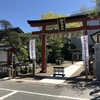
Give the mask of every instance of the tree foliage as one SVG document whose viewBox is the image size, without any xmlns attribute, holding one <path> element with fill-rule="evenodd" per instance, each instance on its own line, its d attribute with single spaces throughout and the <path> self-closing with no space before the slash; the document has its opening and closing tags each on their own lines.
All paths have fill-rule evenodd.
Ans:
<svg viewBox="0 0 100 100">
<path fill-rule="evenodd" d="M 11 23 L 9 21 L 5 20 L 0 20 L 0 25 L 2 29 L 7 29 L 12 27 Z"/>
<path fill-rule="evenodd" d="M 49 12 L 46 14 L 42 14 L 41 16 L 41 20 L 52 19 L 59 18 L 66 17 L 70 16 L 68 14 L 64 15 L 65 14 L 54 14 L 53 12 Z M 46 29 L 49 30 L 53 30 L 58 29 L 58 26 L 56 25 L 49 25 L 51 26 L 46 26 Z"/>
<path fill-rule="evenodd" d="M 69 14 L 63 15 L 65 14 L 54 14 L 53 12 L 49 12 L 46 14 L 42 14 L 41 19 L 52 19 L 64 17 L 71 16 Z"/>
<path fill-rule="evenodd" d="M 0 22 L 3 24 L 1 24 L 3 28 L 3 32 L 1 34 L 5 33 L 4 34 L 4 36 L 2 40 L 1 41 L 4 46 L 11 46 L 15 48 L 16 48 L 16 52 L 15 53 L 17 57 L 18 60 L 28 60 L 29 58 L 28 54 L 29 56 L 29 41 L 31 37 L 31 33 L 25 33 L 27 34 L 19 33 L 18 33 L 14 31 L 10 30 L 11 29 L 11 25 L 9 21 L 4 20 Z"/>
<path fill-rule="evenodd" d="M 16 54 L 19 62 L 21 59 L 22 61 L 29 60 L 28 57 L 28 53 L 26 49 L 22 47 L 18 48 Z"/>
<path fill-rule="evenodd" d="M 2 39 L 2 43 L 5 45 L 14 47 L 19 48 L 20 48 L 21 44 L 21 40 L 18 33 L 13 31 L 9 31 L 6 35 L 5 38 Z"/>
<path fill-rule="evenodd" d="M 94 9 L 88 10 L 86 6 L 87 5 L 82 5 L 82 7 L 80 7 L 80 9 L 82 12 L 82 13 L 86 15 L 92 19 L 94 18 L 98 18 L 98 16 L 100 12 L 97 7 L 92 8 Z M 94 0 L 96 1 L 92 0 L 97 3 L 100 2 L 100 0 Z"/>
<path fill-rule="evenodd" d="M 41 35 L 33 35 L 33 37 L 36 41 L 36 59 L 37 63 L 40 63 L 42 60 L 42 42 Z"/>
</svg>

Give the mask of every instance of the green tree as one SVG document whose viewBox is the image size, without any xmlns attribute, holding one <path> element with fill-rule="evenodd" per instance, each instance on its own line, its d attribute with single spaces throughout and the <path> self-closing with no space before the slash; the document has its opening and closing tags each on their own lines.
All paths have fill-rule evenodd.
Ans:
<svg viewBox="0 0 100 100">
<path fill-rule="evenodd" d="M 68 14 L 64 15 L 65 14 L 54 14 L 53 12 L 49 12 L 46 14 L 42 14 L 41 19 L 41 20 L 52 19 L 59 18 L 66 17 L 70 16 Z M 48 30 L 51 30 L 58 29 L 58 25 L 52 25 L 50 26 L 46 26 L 47 31 Z"/>
<path fill-rule="evenodd" d="M 8 30 L 6 30 L 7 32 L 5 36 L 1 41 L 3 44 L 3 45 L 7 46 L 11 46 L 15 48 L 16 48 L 15 53 L 17 57 L 18 60 L 29 60 L 29 41 L 31 37 L 31 33 L 25 33 L 27 34 L 19 33 L 18 33 L 14 31 Z"/>
<path fill-rule="evenodd" d="M 35 49 L 36 49 L 36 61 L 37 61 L 37 63 L 40 63 L 41 62 L 41 58 L 42 56 L 41 56 L 41 51 L 42 51 L 42 40 L 41 40 L 41 35 L 33 35 L 31 33 L 20 34 L 20 39 L 21 39 L 21 42 L 22 44 L 21 44 L 21 48 L 24 48 L 18 51 L 21 52 L 23 50 L 25 51 L 26 50 L 27 51 L 27 54 L 26 55 L 28 55 L 28 58 L 27 58 L 29 61 L 33 61 L 30 59 L 30 57 L 29 57 L 29 42 L 31 39 L 35 39 L 36 40 L 36 43 L 35 43 L 36 44 L 36 48 Z M 24 57 L 24 54 L 25 52 L 23 53 L 23 57 Z M 21 59 L 21 57 L 20 58 Z M 24 49 L 25 49 L 25 50 Z M 20 54 L 20 53 L 19 53 Z"/>
<path fill-rule="evenodd" d="M 18 61 L 22 61 L 20 60 L 24 61 L 29 60 L 28 57 L 28 53 L 26 49 L 22 47 L 18 48 L 17 47 L 17 52 L 16 53 Z"/>
<path fill-rule="evenodd" d="M 2 29 L 7 29 L 12 27 L 11 23 L 9 21 L 5 20 L 0 20 L 0 25 Z"/>
<path fill-rule="evenodd" d="M 94 9 L 88 10 L 86 6 L 87 5 L 82 5 L 82 7 L 80 7 L 81 12 L 86 15 L 92 19 L 94 18 L 98 18 L 98 15 L 100 14 L 100 10 L 99 12 L 97 7 L 92 8 Z M 100 0 L 92 0 L 96 3 L 100 2 Z"/>
<path fill-rule="evenodd" d="M 18 33 L 14 31 L 10 30 L 12 26 L 10 22 L 6 20 L 0 20 L 0 23 L 1 27 L 3 30 L 2 34 L 4 34 L 4 36 L 2 40 L 0 41 L 2 42 L 4 46 L 11 46 L 15 48 L 16 48 L 16 53 L 15 51 L 18 60 L 29 60 L 29 40 L 35 37 L 30 34 L 32 33 L 28 33 L 22 34 L 24 33 Z"/>
<path fill-rule="evenodd" d="M 21 39 L 20 41 L 19 33 L 13 31 L 9 31 L 6 35 L 5 38 L 2 39 L 2 41 L 3 45 L 10 46 L 17 48 L 20 48 L 21 44 Z"/>
<path fill-rule="evenodd" d="M 29 41 L 31 37 L 31 35 L 30 37 L 31 33 L 24 33 L 26 34 L 21 33 L 20 32 L 19 37 L 21 41 L 20 49 L 19 47 L 17 50 L 17 55 L 19 60 L 24 60 L 25 61 L 29 60 Z"/>
<path fill-rule="evenodd" d="M 23 34 L 23 33 L 19 35 L 21 40 L 21 44 L 22 42 L 21 47 L 22 47 L 29 51 L 29 41 L 32 37 L 31 38 L 31 33 L 27 33 Z"/>
</svg>

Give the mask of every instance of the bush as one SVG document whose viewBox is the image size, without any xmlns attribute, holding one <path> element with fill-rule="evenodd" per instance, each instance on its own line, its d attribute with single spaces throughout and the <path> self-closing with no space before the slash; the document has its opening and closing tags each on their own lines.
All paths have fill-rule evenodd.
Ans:
<svg viewBox="0 0 100 100">
<path fill-rule="evenodd" d="M 62 63 L 64 62 L 64 58 L 62 57 L 58 57 L 57 60 L 61 60 L 61 64 Z"/>
</svg>

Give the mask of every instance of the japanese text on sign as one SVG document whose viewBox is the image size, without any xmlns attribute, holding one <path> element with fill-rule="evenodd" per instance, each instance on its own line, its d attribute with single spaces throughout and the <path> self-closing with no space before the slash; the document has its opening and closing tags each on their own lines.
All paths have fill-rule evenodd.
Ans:
<svg viewBox="0 0 100 100">
<path fill-rule="evenodd" d="M 66 18 L 58 18 L 58 24 L 59 32 L 66 32 L 65 19 Z"/>
<path fill-rule="evenodd" d="M 87 35 L 85 36 L 81 36 L 82 46 L 82 59 L 85 60 L 89 60 L 89 56 L 88 45 L 88 36 Z"/>
<path fill-rule="evenodd" d="M 35 48 L 35 40 L 30 40 L 29 50 L 30 52 L 30 59 L 36 59 Z"/>
</svg>

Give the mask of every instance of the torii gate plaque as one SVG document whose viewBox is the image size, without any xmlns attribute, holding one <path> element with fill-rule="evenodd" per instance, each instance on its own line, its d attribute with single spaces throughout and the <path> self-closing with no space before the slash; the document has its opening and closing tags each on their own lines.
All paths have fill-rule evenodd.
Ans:
<svg viewBox="0 0 100 100">
<path fill-rule="evenodd" d="M 57 25 L 58 23 L 58 19 L 54 19 L 42 20 L 30 20 L 26 21 L 28 22 L 28 25 L 29 23 L 31 27 L 42 27 L 42 30 L 38 31 L 32 32 L 33 35 L 40 34 L 42 34 L 42 65 L 41 72 L 46 72 L 46 34 L 48 34 L 59 33 L 59 29 L 61 31 L 65 31 L 65 28 L 67 31 L 67 32 L 82 31 L 83 30 L 84 31 L 83 35 L 87 35 L 87 30 L 91 30 L 100 29 L 100 25 L 88 26 L 87 23 L 88 20 L 97 20 L 97 17 L 92 19 L 86 15 L 85 15 L 81 14 L 83 15 L 79 15 L 73 16 L 65 17 L 63 21 L 65 21 L 66 24 L 71 23 L 77 22 L 81 22 L 82 24 L 82 26 L 72 28 L 68 28 L 66 29 L 66 27 L 63 27 L 61 30 L 60 28 L 55 30 L 46 30 L 46 26 L 49 25 L 49 26 L 52 25 Z"/>
</svg>

